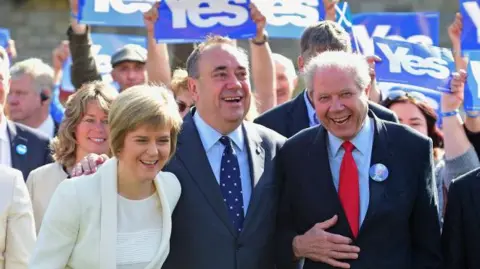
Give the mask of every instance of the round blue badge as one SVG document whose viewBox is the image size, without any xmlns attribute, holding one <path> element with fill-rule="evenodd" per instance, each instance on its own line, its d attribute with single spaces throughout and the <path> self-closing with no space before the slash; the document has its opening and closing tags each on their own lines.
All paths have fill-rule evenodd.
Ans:
<svg viewBox="0 0 480 269">
<path fill-rule="evenodd" d="M 27 153 L 27 149 L 26 145 L 22 144 L 18 144 L 16 147 L 16 152 L 20 155 L 25 155 Z"/>
<path fill-rule="evenodd" d="M 369 171 L 369 174 L 372 179 L 377 182 L 381 182 L 387 179 L 389 172 L 386 166 L 380 163 L 372 165 Z"/>
</svg>

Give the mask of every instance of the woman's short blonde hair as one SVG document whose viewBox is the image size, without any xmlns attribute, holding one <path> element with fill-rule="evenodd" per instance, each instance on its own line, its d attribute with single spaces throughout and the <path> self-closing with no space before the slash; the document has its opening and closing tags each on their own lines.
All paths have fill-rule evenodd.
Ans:
<svg viewBox="0 0 480 269">
<path fill-rule="evenodd" d="M 170 136 L 171 146 L 171 152 L 169 157 L 173 156 L 176 148 L 177 137 L 180 131 L 182 123 L 182 118 L 179 113 L 177 104 L 170 90 L 163 86 L 153 85 L 139 85 L 130 88 L 120 93 L 118 97 L 113 103 L 109 114 L 110 134 L 109 141 L 112 154 L 118 157 L 118 155 L 123 148 L 126 135 L 143 125 L 155 128 L 162 128 L 167 127 L 171 128 Z"/>
<path fill-rule="evenodd" d="M 55 161 L 66 167 L 72 167 L 76 161 L 76 153 L 77 145 L 75 133 L 78 125 L 87 111 L 87 107 L 90 102 L 96 102 L 104 112 L 108 115 L 112 103 L 118 94 L 116 90 L 110 85 L 100 81 L 94 81 L 83 85 L 82 87 L 69 97 L 65 105 L 65 111 L 63 120 L 59 128 L 58 134 L 51 142 L 52 155 Z"/>
<path fill-rule="evenodd" d="M 188 74 L 186 70 L 180 68 L 175 70 L 172 77 L 171 84 L 172 91 L 176 97 L 178 95 L 183 91 L 188 91 Z"/>
</svg>

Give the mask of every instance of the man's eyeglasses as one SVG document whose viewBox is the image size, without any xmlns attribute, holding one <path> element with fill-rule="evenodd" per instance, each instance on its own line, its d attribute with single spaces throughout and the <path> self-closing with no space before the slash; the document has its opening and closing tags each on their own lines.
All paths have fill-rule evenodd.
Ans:
<svg viewBox="0 0 480 269">
<path fill-rule="evenodd" d="M 401 98 L 407 98 L 416 100 L 422 102 L 426 102 L 426 96 L 422 93 L 414 91 L 396 90 L 392 90 L 388 92 L 386 99 L 391 101 L 395 101 Z"/>
<path fill-rule="evenodd" d="M 193 105 L 193 104 L 189 106 L 185 103 L 181 101 L 176 100 L 178 101 L 176 101 L 179 108 L 179 112 L 182 113 L 187 109 L 190 109 Z"/>
</svg>

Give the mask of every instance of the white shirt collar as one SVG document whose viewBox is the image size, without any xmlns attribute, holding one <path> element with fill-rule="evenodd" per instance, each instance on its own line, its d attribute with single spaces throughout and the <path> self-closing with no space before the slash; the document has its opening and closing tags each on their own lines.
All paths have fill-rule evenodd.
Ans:
<svg viewBox="0 0 480 269">
<path fill-rule="evenodd" d="M 35 129 L 47 135 L 51 138 L 55 137 L 54 136 L 55 128 L 55 124 L 51 115 L 48 115 L 47 119 L 37 128 Z"/>
</svg>

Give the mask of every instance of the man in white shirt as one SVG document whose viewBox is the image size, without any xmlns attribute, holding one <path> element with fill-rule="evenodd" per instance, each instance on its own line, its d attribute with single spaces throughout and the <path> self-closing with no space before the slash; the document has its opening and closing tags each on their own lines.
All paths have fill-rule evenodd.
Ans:
<svg viewBox="0 0 480 269">
<path fill-rule="evenodd" d="M 54 82 L 53 79 L 54 70 L 40 59 L 32 58 L 17 63 L 11 67 L 10 71 L 11 79 L 10 91 L 7 97 L 7 101 L 9 106 L 9 115 L 10 119 L 16 122 L 21 123 L 37 130 L 45 134 L 50 138 L 53 138 L 58 128 L 50 115 L 50 98 Z"/>
</svg>

